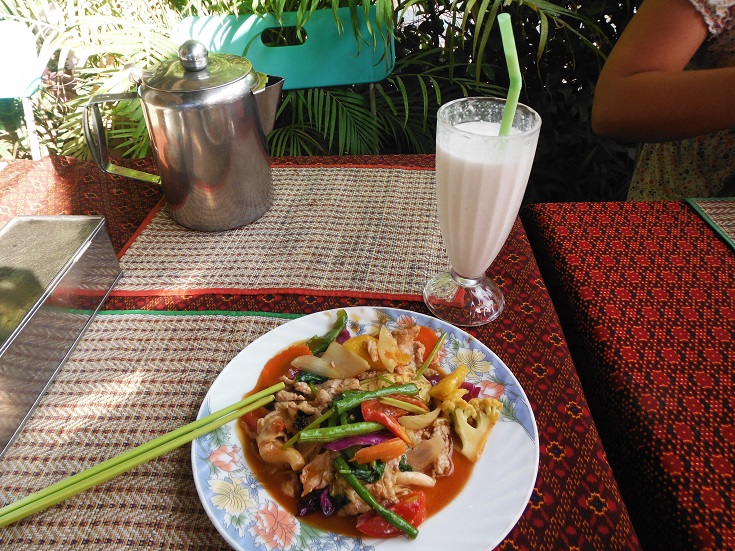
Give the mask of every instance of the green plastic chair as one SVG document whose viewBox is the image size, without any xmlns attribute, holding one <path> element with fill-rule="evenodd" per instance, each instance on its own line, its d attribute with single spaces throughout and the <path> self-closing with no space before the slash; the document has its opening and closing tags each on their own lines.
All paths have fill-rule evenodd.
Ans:
<svg viewBox="0 0 735 551">
<path fill-rule="evenodd" d="M 3 77 L 0 81 L 0 99 L 21 99 L 32 158 L 36 160 L 41 158 L 40 148 L 30 99 L 40 87 L 44 67 L 40 65 L 35 37 L 31 30 L 22 23 L 10 20 L 0 20 L 0 51 L 6 52 L 3 70 Z"/>
<path fill-rule="evenodd" d="M 247 57 L 258 72 L 284 77 L 284 90 L 358 84 L 372 84 L 390 76 L 395 64 L 394 38 L 387 28 L 378 31 L 375 45 L 364 40 L 360 45 L 354 38 L 349 8 L 340 8 L 337 13 L 344 29 L 339 33 L 332 10 L 317 10 L 302 27 L 306 33 L 305 43 L 298 45 L 270 46 L 263 43 L 262 33 L 268 29 L 282 27 L 275 16 L 235 15 L 188 17 L 182 20 L 176 28 L 175 37 L 180 44 L 189 39 L 195 39 L 202 43 L 212 52 L 233 54 Z M 360 35 L 367 40 L 370 36 L 363 11 L 358 9 Z M 283 13 L 283 28 L 295 26 L 295 13 Z M 369 20 L 374 29 L 378 29 L 375 19 L 375 7 L 371 6 Z M 383 38 L 387 35 L 391 36 L 387 43 Z"/>
</svg>

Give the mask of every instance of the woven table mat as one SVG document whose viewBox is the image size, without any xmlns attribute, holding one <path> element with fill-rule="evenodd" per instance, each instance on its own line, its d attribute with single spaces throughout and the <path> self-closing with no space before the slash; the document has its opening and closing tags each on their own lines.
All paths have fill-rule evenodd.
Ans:
<svg viewBox="0 0 735 551">
<path fill-rule="evenodd" d="M 165 207 L 157 213 L 122 258 L 123 277 L 116 287 L 115 293 L 145 293 L 223 289 L 251 290 L 274 289 L 310 289 L 328 293 L 344 291 L 390 295 L 420 295 L 425 282 L 448 265 L 437 221 L 433 170 L 374 168 L 294 167 L 273 169 L 275 195 L 273 207 L 259 220 L 245 227 L 223 232 L 205 233 L 188 230 L 175 223 Z"/>
<path fill-rule="evenodd" d="M 735 250 L 735 198 L 692 198 L 686 200 L 713 228 L 720 235 L 721 235 L 730 246 Z"/>
<path fill-rule="evenodd" d="M 21 433 L 0 462 L 0 502 L 4 505 L 194 420 L 205 395 L 218 374 L 238 352 L 257 337 L 289 320 L 284 318 L 244 315 L 161 315 L 163 314 L 100 314 L 94 320 Z M 178 549 L 229 549 L 202 509 L 191 474 L 189 444 L 0 531 L 0 549 L 155 548 Z"/>
</svg>

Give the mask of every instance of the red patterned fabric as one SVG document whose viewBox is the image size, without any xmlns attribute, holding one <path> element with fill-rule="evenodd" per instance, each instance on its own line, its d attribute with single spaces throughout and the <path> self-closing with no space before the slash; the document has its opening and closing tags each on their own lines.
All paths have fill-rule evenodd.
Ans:
<svg viewBox="0 0 735 551">
<path fill-rule="evenodd" d="M 640 549 L 637 537 L 606 456 L 555 311 L 537 267 L 522 225 L 517 222 L 508 241 L 489 273 L 506 293 L 506 311 L 497 322 L 468 331 L 486 344 L 509 366 L 527 393 L 537 421 L 540 441 L 539 474 L 529 504 L 514 529 L 498 547 L 502 551 Z M 390 300 L 340 293 L 256 291 L 251 294 L 228 293 L 224 291 L 215 293 L 192 293 L 185 296 L 159 295 L 144 293 L 140 296 L 112 296 L 105 305 L 106 310 L 147 310 L 196 311 L 217 310 L 273 312 L 304 314 L 335 307 L 359 305 L 386 305 L 427 313 L 423 303 L 416 296 L 396 297 Z M 394 157 L 273 159 L 273 166 L 374 166 L 408 169 L 433 167 L 433 156 Z M 100 178 L 94 165 L 79 165 L 71 180 L 59 179 L 61 186 L 79 187 L 79 193 L 90 186 L 99 193 L 100 180 L 116 189 L 116 181 Z M 111 231 L 117 235 L 128 234 L 128 226 L 144 219 L 137 211 L 128 210 L 130 218 L 109 216 Z M 111 194 L 112 202 L 106 207 L 113 212 L 142 199 L 120 194 Z M 199 526 L 192 526 L 192 531 L 213 530 L 207 516 L 200 511 Z M 44 175 L 41 180 L 58 178 L 48 164 L 39 169 Z M 212 548 L 225 548 L 225 541 L 215 537 Z M 167 548 L 167 542 L 150 542 L 150 547 Z M 0 190 L 6 189 L 5 177 L 0 170 Z M 135 181 L 129 189 L 143 189 Z M 459 548 L 462 534 L 457 534 Z"/>
<path fill-rule="evenodd" d="M 547 281 L 607 451 L 641 542 L 648 549 L 735 549 L 735 421 L 733 393 L 735 389 L 735 254 L 689 206 L 682 202 L 651 203 L 551 204 L 529 206 L 521 213 L 542 272 Z"/>
<path fill-rule="evenodd" d="M 12 218 L 21 215 L 75 214 L 80 215 L 102 215 L 107 218 L 108 228 L 115 252 L 120 251 L 162 196 L 160 186 L 123 177 L 110 175 L 98 170 L 94 164 L 69 157 L 46 157 L 38 161 L 16 160 L 0 171 L 0 228 Z M 125 161 L 128 167 L 152 171 L 154 166 L 151 160 Z"/>
</svg>

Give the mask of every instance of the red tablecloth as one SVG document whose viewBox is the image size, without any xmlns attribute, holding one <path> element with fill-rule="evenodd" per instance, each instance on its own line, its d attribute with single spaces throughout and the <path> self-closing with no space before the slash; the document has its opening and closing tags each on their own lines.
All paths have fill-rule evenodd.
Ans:
<svg viewBox="0 0 735 551">
<path fill-rule="evenodd" d="M 733 393 L 735 386 L 735 252 L 684 202 L 541 204 L 524 208 L 522 218 L 561 320 L 586 394 L 639 537 L 647 549 L 735 549 L 735 421 Z"/>
<path fill-rule="evenodd" d="M 111 240 L 116 251 L 120 251 L 162 196 L 161 186 L 120 177 L 113 177 L 100 172 L 93 164 L 68 157 L 46 157 L 38 161 L 16 160 L 0 171 L 0 226 L 4 226 L 11 218 L 21 215 L 42 215 L 63 214 L 98 215 L 106 217 Z M 125 161 L 129 167 L 150 170 L 155 165 L 149 160 Z"/>
<path fill-rule="evenodd" d="M 607 460 L 556 314 L 520 222 L 516 226 L 490 273 L 506 294 L 507 310 L 496 323 L 468 331 L 487 345 L 510 367 L 527 393 L 538 424 L 540 443 L 539 475 L 529 503 L 517 525 L 498 548 L 504 550 L 613 549 L 639 549 L 638 541 Z M 98 542 L 113 547 L 169 548 L 171 542 L 182 548 L 227 548 L 223 539 L 218 535 L 197 501 L 185 452 L 162 464 L 150 464 L 131 478 L 144 484 L 150 475 L 150 492 L 145 503 L 119 480 L 109 482 L 108 491 L 120 493 L 110 501 L 102 491 L 94 491 L 0 531 L 0 546 L 11 548 L 71 547 Z M 153 211 L 161 192 L 148 185 L 99 173 L 93 165 L 68 159 L 48 159 L 36 164 L 14 163 L 0 173 L 0 203 L 4 220 L 16 214 L 64 212 L 106 214 L 117 250 L 124 250 L 123 266 L 136 266 L 136 256 L 156 249 L 154 229 L 166 221 L 165 210 Z M 126 278 L 104 307 L 109 313 L 91 335 L 92 341 L 80 343 L 80 355 L 69 360 L 74 377 L 62 378 L 64 393 L 73 392 L 73 380 L 96 368 L 95 350 L 106 350 L 109 327 L 115 327 L 115 312 L 165 311 L 169 313 L 216 310 L 238 312 L 303 314 L 334 307 L 361 305 L 386 305 L 427 313 L 418 292 L 380 293 L 363 280 L 348 288 L 323 290 L 316 288 L 223 289 L 197 288 L 196 279 L 186 288 L 125 290 Z M 58 404 L 51 400 L 30 427 L 45 443 L 36 449 L 31 436 L 21 437 L 16 451 L 0 461 L 0 501 L 8 502 L 23 495 L 23 481 L 51 465 L 56 479 L 70 474 L 63 466 L 69 461 L 84 464 L 98 450 L 82 447 L 69 432 L 77 429 L 58 423 Z M 388 180 L 422 175 L 432 179 L 433 156 L 395 157 L 274 159 L 273 166 L 298 179 L 300 170 L 321 170 L 319 178 L 335 169 L 356 194 L 367 192 L 360 184 L 367 173 Z M 151 347 L 157 341 L 135 336 L 133 322 L 117 337 L 126 343 L 120 354 L 133 354 L 127 346 Z M 104 394 L 104 385 L 129 384 L 127 375 L 114 366 L 92 391 Z M 145 434 L 154 433 L 169 422 L 164 409 L 145 414 Z M 190 396 L 188 387 L 176 400 L 187 405 L 182 415 L 194 416 L 205 387 Z M 192 361 L 207 351 L 198 349 L 194 337 L 183 344 L 182 361 Z M 141 423 L 137 422 L 118 435 L 119 441 L 134 440 Z M 177 482 L 168 493 L 159 487 L 162 478 Z M 73 198 L 72 204 L 56 201 L 60 189 Z M 360 266 L 360 255 L 369 254 L 355 246 L 353 264 Z M 115 409 L 101 409 L 99 423 L 114 414 Z M 66 436 L 66 448 L 54 442 L 60 434 Z M 112 530 L 108 539 L 98 533 L 106 526 Z M 157 367 L 149 367 L 153 379 L 160 379 Z M 144 331 L 151 331 L 151 320 L 142 320 Z M 46 427 L 43 415 L 51 416 L 53 427 Z M 85 511 L 95 510 L 94 518 L 86 519 Z M 197 377 L 193 367 L 183 377 Z M 136 232 L 137 225 L 146 220 L 141 234 Z M 19 199 L 31 195 L 37 198 L 31 202 Z M 204 381 L 217 374 L 202 375 Z"/>
</svg>

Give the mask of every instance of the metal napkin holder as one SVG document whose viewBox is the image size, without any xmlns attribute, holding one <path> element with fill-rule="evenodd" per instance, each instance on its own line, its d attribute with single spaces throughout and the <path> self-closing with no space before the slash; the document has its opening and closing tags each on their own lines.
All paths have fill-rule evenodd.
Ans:
<svg viewBox="0 0 735 551">
<path fill-rule="evenodd" d="M 0 232 L 0 458 L 6 452 L 41 399 L 44 393 L 105 300 L 122 273 L 109 236 L 104 218 L 97 216 L 20 216 L 11 220 Z"/>
</svg>

